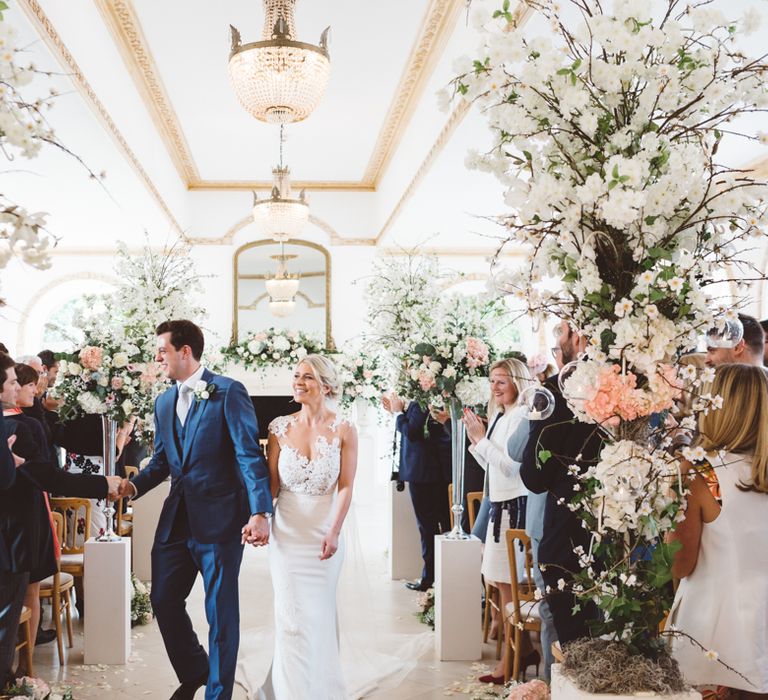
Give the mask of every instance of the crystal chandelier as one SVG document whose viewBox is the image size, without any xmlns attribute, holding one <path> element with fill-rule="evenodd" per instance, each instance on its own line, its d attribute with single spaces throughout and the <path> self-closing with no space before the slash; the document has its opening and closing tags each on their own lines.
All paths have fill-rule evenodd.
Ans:
<svg viewBox="0 0 768 700">
<path fill-rule="evenodd" d="M 286 256 L 284 250 L 284 241 L 280 241 L 280 254 L 272 257 L 278 260 L 277 268 L 274 277 L 265 279 L 265 285 L 269 300 L 269 309 L 274 316 L 283 317 L 290 315 L 295 309 L 295 296 L 299 289 L 300 281 L 297 275 L 290 275 L 287 270 L 287 261 L 294 256 Z"/>
<path fill-rule="evenodd" d="M 230 24 L 232 44 L 229 61 L 229 72 L 231 84 L 242 107 L 253 116 L 262 121 L 281 124 L 300 121 L 308 117 L 317 106 L 327 86 L 330 72 L 330 60 L 328 50 L 328 27 L 322 34 L 319 46 L 296 41 L 294 14 L 295 0 L 264 0 L 265 18 L 261 41 L 242 44 L 239 31 Z"/>
<path fill-rule="evenodd" d="M 297 198 L 293 197 L 290 179 L 290 171 L 288 167 L 283 165 L 283 145 L 284 137 L 282 124 L 280 130 L 280 161 L 278 166 L 273 169 L 273 187 L 269 198 L 259 200 L 257 193 L 253 191 L 253 217 L 254 221 L 260 229 L 264 237 L 271 238 L 277 241 L 283 241 L 297 237 L 309 219 L 309 206 L 306 199 L 306 194 L 303 189 Z"/>
</svg>

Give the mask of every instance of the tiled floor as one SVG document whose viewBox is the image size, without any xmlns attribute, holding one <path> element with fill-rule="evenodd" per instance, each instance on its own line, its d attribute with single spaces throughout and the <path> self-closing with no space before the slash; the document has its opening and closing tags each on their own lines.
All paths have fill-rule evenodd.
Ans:
<svg viewBox="0 0 768 700">
<path fill-rule="evenodd" d="M 133 628 L 131 660 L 124 666 L 83 666 L 82 626 L 76 620 L 76 636 L 74 648 L 67 650 L 67 664 L 60 668 L 54 643 L 38 647 L 35 654 L 36 675 L 50 682 L 71 685 L 77 700 L 101 698 L 148 698 L 160 700 L 170 697 L 177 682 L 166 656 L 156 623 Z M 405 589 L 402 582 L 392 582 L 388 578 L 384 543 L 378 539 L 383 536 L 384 527 L 366 527 L 368 541 L 363 543 L 367 579 L 373 604 L 365 621 L 366 629 L 371 629 L 382 635 L 393 633 L 412 635 L 425 634 L 429 629 L 416 619 L 416 594 Z M 394 688 L 382 689 L 368 696 L 377 699 L 423 700 L 463 694 L 454 688 L 471 685 L 475 691 L 462 696 L 477 696 L 481 686 L 470 682 L 477 674 L 470 662 L 439 662 L 431 645 L 413 670 Z M 269 625 L 272 613 L 272 596 L 266 551 L 247 548 L 240 578 L 241 613 L 243 636 L 248 635 L 249 631 Z M 207 631 L 202 602 L 203 596 L 202 584 L 199 580 L 188 601 L 188 609 L 202 641 Z M 490 662 L 495 647 L 489 644 L 484 648 L 484 657 Z M 239 700 L 247 696 L 241 688 L 236 688 L 234 697 Z M 380 519 L 371 513 L 368 517 L 376 524 Z M 201 689 L 196 697 L 204 697 Z"/>
</svg>

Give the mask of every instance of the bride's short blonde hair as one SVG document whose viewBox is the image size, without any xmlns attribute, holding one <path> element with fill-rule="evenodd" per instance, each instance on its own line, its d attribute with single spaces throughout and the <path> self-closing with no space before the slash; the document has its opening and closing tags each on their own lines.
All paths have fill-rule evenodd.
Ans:
<svg viewBox="0 0 768 700">
<path fill-rule="evenodd" d="M 310 366 L 315 377 L 322 385 L 328 388 L 327 398 L 335 399 L 338 398 L 341 389 L 337 370 L 335 365 L 328 357 L 317 354 L 309 354 L 296 364 L 296 369 L 301 364 L 305 363 Z"/>
</svg>

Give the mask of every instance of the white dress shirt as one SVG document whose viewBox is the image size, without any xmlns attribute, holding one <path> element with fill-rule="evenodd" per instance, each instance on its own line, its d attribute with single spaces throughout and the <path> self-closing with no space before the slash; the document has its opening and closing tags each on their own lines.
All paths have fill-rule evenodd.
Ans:
<svg viewBox="0 0 768 700">
<path fill-rule="evenodd" d="M 512 459 L 507 452 L 507 444 L 510 437 L 515 431 L 524 416 L 525 406 L 516 406 L 508 409 L 500 415 L 499 411 L 489 418 L 489 431 L 493 425 L 493 431 L 490 437 L 485 437 L 475 445 L 470 446 L 469 450 L 487 474 L 490 501 L 501 502 L 528 494 L 519 473 L 521 463 Z"/>
</svg>

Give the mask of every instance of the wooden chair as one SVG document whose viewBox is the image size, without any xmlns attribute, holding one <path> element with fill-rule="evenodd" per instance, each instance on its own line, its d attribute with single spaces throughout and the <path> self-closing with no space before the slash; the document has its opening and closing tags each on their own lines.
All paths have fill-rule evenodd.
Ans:
<svg viewBox="0 0 768 700">
<path fill-rule="evenodd" d="M 32 614 L 31 609 L 23 606 L 19 622 L 19 629 L 21 633 L 21 641 L 17 641 L 15 648 L 16 652 L 24 649 L 26 664 L 27 675 L 34 678 L 33 663 L 33 649 L 31 641 L 31 633 L 30 622 Z"/>
<path fill-rule="evenodd" d="M 131 507 L 123 508 L 126 497 L 122 497 L 115 502 L 114 506 L 116 510 L 116 516 L 115 531 L 117 535 L 121 537 L 132 535 L 133 516 Z M 131 478 L 139 473 L 138 467 L 132 466 L 126 466 L 125 469 L 126 478 Z"/>
<path fill-rule="evenodd" d="M 71 574 L 76 579 L 82 579 L 84 572 L 84 544 L 90 538 L 91 516 L 91 503 L 89 499 L 77 498 L 50 498 L 51 510 L 61 513 L 63 517 L 63 534 L 60 540 L 61 549 L 60 572 Z"/>
<path fill-rule="evenodd" d="M 534 595 L 536 588 L 532 573 L 533 560 L 530 539 L 523 529 L 511 529 L 506 532 L 507 549 L 512 583 L 512 600 L 507 606 L 505 618 L 505 683 L 513 677 L 516 681 L 526 669 L 521 667 L 523 631 L 541 631 L 541 621 L 539 613 L 539 605 Z M 518 571 L 516 551 L 520 542 L 524 548 L 524 571 Z"/>
<path fill-rule="evenodd" d="M 61 573 L 59 569 L 54 575 L 40 582 L 40 601 L 51 599 L 52 617 L 54 622 L 57 639 L 58 653 L 60 665 L 64 665 L 63 634 L 61 620 L 62 611 L 65 615 L 69 648 L 73 647 L 73 632 L 71 610 L 71 595 L 74 584 L 74 577 L 68 573 Z M 59 542 L 63 542 L 64 534 L 64 518 L 60 512 L 52 512 L 52 516 L 56 530 Z"/>
</svg>

